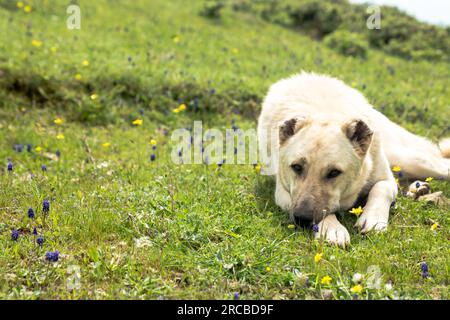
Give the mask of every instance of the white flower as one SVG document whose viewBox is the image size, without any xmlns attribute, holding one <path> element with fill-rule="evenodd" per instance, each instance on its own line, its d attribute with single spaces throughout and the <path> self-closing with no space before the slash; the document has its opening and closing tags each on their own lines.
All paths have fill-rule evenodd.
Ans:
<svg viewBox="0 0 450 320">
<path fill-rule="evenodd" d="M 391 291 L 393 287 L 392 284 L 392 283 L 389 282 L 385 284 L 385 290 L 387 291 Z"/>
<path fill-rule="evenodd" d="M 152 243 L 150 238 L 146 236 L 142 237 L 138 239 L 135 239 L 135 243 L 137 248 L 147 247 L 148 246 L 152 246 Z"/>
<path fill-rule="evenodd" d="M 362 279 L 362 275 L 360 273 L 356 273 L 354 274 L 352 279 L 353 283 L 359 283 Z"/>
</svg>

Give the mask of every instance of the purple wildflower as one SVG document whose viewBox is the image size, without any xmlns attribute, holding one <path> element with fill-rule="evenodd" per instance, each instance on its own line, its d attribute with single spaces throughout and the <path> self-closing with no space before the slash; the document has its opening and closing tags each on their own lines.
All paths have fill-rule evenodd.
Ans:
<svg viewBox="0 0 450 320">
<path fill-rule="evenodd" d="M 239 300 L 240 296 L 238 292 L 235 292 L 233 296 L 234 300 Z"/>
<path fill-rule="evenodd" d="M 36 240 L 37 244 L 40 246 L 42 246 L 45 240 L 44 239 L 42 236 L 39 236 Z"/>
<path fill-rule="evenodd" d="M 421 268 L 422 272 L 428 272 L 429 270 L 428 266 L 426 262 L 424 262 L 421 264 Z"/>
<path fill-rule="evenodd" d="M 37 230 L 35 226 L 33 229 L 33 233 L 32 231 L 33 235 L 37 235 Z"/>
<path fill-rule="evenodd" d="M 46 253 L 45 257 L 47 261 L 53 262 L 57 262 L 59 259 L 59 254 L 58 250 L 53 251 L 55 252 L 50 251 Z"/>
<path fill-rule="evenodd" d="M 61 154 L 61 153 L 59 149 L 58 150 L 57 149 L 55 153 L 58 158 L 60 158 Z"/>
<path fill-rule="evenodd" d="M 27 152 L 31 152 L 32 147 L 31 144 L 27 144 Z"/>
<path fill-rule="evenodd" d="M 46 199 L 43 201 L 43 205 L 42 209 L 43 213 L 48 214 L 50 209 L 50 203 L 48 199 Z"/>
<path fill-rule="evenodd" d="M 28 210 L 28 216 L 30 219 L 34 219 L 35 215 L 35 213 L 33 209 L 33 208 L 30 207 Z"/>
<path fill-rule="evenodd" d="M 7 170 L 10 172 L 14 171 L 13 170 L 13 166 L 12 162 L 8 162 L 7 166 Z"/>
<path fill-rule="evenodd" d="M 17 241 L 19 237 L 19 231 L 16 230 L 12 230 L 11 237 L 11 238 L 13 241 Z"/>
<path fill-rule="evenodd" d="M 41 167 L 42 171 L 47 171 L 47 167 L 44 163 Z"/>
<path fill-rule="evenodd" d="M 155 162 L 156 156 L 155 154 L 151 154 L 150 159 L 153 163 L 154 160 Z"/>
<path fill-rule="evenodd" d="M 319 228 L 317 224 L 313 224 L 312 228 L 313 232 L 318 232 L 319 230 Z"/>
</svg>

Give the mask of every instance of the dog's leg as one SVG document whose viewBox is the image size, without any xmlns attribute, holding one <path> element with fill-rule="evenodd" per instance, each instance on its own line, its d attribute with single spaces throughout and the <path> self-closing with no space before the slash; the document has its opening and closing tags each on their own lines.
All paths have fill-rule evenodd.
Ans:
<svg viewBox="0 0 450 320">
<path fill-rule="evenodd" d="M 438 179 L 443 179 L 450 180 L 450 160 L 430 153 L 421 153 L 415 150 L 411 150 L 402 148 L 397 151 L 389 160 L 391 164 L 400 166 L 405 176 L 411 178 L 424 179 L 428 177 L 432 177 Z"/>
<path fill-rule="evenodd" d="M 291 205 L 292 202 L 290 194 L 285 190 L 281 184 L 277 177 L 275 193 L 275 200 L 276 204 L 284 210 L 289 212 Z"/>
<path fill-rule="evenodd" d="M 362 233 L 366 233 L 372 230 L 381 231 L 386 230 L 388 224 L 389 212 L 391 205 L 395 199 L 397 192 L 397 186 L 394 180 L 390 179 L 377 182 L 372 188 L 369 193 L 367 203 L 362 214 L 358 219 L 354 227 L 359 227 Z"/>
<path fill-rule="evenodd" d="M 330 214 L 325 217 L 318 225 L 318 232 L 314 233 L 316 238 L 324 237 L 329 243 L 337 245 L 344 247 L 350 243 L 350 236 L 346 228 L 339 222 L 334 214 Z"/>
</svg>

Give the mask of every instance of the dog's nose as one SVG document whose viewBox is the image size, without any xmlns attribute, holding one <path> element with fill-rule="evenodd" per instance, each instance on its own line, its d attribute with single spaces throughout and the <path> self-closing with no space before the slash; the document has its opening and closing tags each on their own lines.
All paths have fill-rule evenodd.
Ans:
<svg viewBox="0 0 450 320">
<path fill-rule="evenodd" d="M 312 223 L 312 219 L 305 218 L 301 217 L 294 217 L 295 221 L 296 224 L 303 228 L 305 228 L 309 227 Z"/>
<path fill-rule="evenodd" d="M 311 218 L 303 216 L 298 215 L 294 215 L 294 217 L 295 223 L 303 228 L 307 228 L 308 227 L 312 224 L 313 220 Z"/>
</svg>

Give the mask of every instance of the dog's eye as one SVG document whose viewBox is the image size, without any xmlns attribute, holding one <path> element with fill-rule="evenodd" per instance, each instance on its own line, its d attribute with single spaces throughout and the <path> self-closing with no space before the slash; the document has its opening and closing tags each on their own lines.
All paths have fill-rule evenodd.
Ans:
<svg viewBox="0 0 450 320">
<path fill-rule="evenodd" d="M 297 164 L 293 164 L 291 167 L 296 174 L 301 175 L 303 171 L 303 167 L 301 165 Z"/>
<path fill-rule="evenodd" d="M 331 179 L 335 178 L 341 174 L 342 172 L 342 171 L 335 169 L 334 169 L 330 171 L 329 172 L 327 175 L 327 179 Z"/>
</svg>

